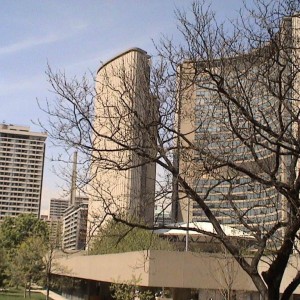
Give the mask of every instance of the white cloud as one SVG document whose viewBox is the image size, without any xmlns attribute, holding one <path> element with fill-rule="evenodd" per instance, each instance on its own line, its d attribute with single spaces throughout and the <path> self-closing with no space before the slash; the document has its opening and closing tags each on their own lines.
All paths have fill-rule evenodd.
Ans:
<svg viewBox="0 0 300 300">
<path fill-rule="evenodd" d="M 19 41 L 13 44 L 1 47 L 0 48 L 0 55 L 10 54 L 16 52 L 32 48 L 33 47 L 41 45 L 55 42 L 63 38 L 60 36 L 54 35 L 52 34 L 45 37 L 41 37 L 35 38 L 37 37 L 29 38 L 25 39 L 21 41 Z"/>
<path fill-rule="evenodd" d="M 37 90 L 38 88 L 43 89 L 46 83 L 45 78 L 46 77 L 42 74 L 40 75 L 33 76 L 29 78 L 22 78 L 22 80 L 14 81 L 0 81 L 0 96 L 3 96 L 11 94 L 15 94 L 19 92 L 25 92 Z"/>
<path fill-rule="evenodd" d="M 86 29 L 89 26 L 85 23 L 82 23 L 78 22 L 67 34 L 65 33 L 53 34 L 48 34 L 44 36 L 34 37 L 29 37 L 12 44 L 0 47 L 0 56 L 3 55 L 10 54 L 42 45 L 53 43 L 58 41 L 63 40 Z"/>
</svg>

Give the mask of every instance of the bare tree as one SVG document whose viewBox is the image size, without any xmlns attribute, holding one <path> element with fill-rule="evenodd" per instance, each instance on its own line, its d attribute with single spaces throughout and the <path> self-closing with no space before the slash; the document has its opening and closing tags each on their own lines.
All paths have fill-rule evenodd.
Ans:
<svg viewBox="0 0 300 300">
<path fill-rule="evenodd" d="M 97 214 L 98 226 L 109 216 L 128 225 L 154 229 L 150 222 L 142 218 L 152 202 L 171 195 L 174 220 L 196 221 L 206 220 L 212 223 L 215 233 L 208 233 L 196 228 L 191 228 L 220 240 L 228 251 L 251 278 L 263 299 L 288 299 L 300 282 L 300 275 L 296 276 L 280 297 L 280 288 L 283 276 L 297 242 L 300 225 L 299 122 L 299 47 L 300 29 L 299 2 L 290 0 L 265 1 L 256 0 L 254 9 L 244 9 L 238 19 L 230 23 L 230 29 L 216 19 L 214 13 L 201 2 L 194 2 L 189 14 L 177 10 L 178 28 L 183 38 L 182 44 L 178 45 L 164 37 L 156 47 L 158 52 L 153 58 L 151 69 L 126 65 L 124 60 L 108 70 L 105 64 L 97 73 L 96 88 L 85 78 L 67 80 L 64 73 L 55 73 L 49 68 L 47 73 L 50 84 L 57 97 L 57 101 L 48 103 L 44 109 L 50 118 L 49 126 L 44 127 L 51 138 L 68 149 L 75 146 L 80 153 L 83 173 L 82 184 L 89 186 L 90 197 L 101 204 L 101 215 Z M 127 178 L 136 172 L 145 172 L 145 177 L 150 176 L 145 170 L 153 168 L 155 163 L 163 180 L 157 181 L 155 195 L 148 195 L 147 181 L 139 183 L 140 188 L 126 205 L 114 188 L 118 183 L 119 178 Z M 222 227 L 222 223 L 230 224 L 246 231 L 254 239 L 248 249 L 241 250 L 238 243 L 227 236 Z M 268 255 L 269 269 L 260 274 L 258 270 L 259 262 Z M 146 201 L 142 208 L 137 199 L 142 198 Z M 126 209 L 132 212 L 128 215 Z"/>
<path fill-rule="evenodd" d="M 220 255 L 217 259 L 217 271 L 215 268 L 211 268 L 211 272 L 212 276 L 218 283 L 220 287 L 219 292 L 222 296 L 224 300 L 231 300 L 236 299 L 236 292 L 233 288 L 233 285 L 237 278 L 238 274 L 238 270 L 237 266 L 233 257 L 227 253 L 226 249 L 222 249 L 223 251 L 218 255 Z"/>
</svg>

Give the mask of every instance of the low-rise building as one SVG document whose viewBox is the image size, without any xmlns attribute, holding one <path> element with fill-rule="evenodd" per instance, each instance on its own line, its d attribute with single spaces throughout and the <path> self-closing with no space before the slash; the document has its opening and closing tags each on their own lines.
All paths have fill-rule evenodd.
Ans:
<svg viewBox="0 0 300 300">
<path fill-rule="evenodd" d="M 259 294 L 251 279 L 232 257 L 219 253 L 198 253 L 187 251 L 172 251 L 150 250 L 144 251 L 102 255 L 70 255 L 58 258 L 57 261 L 62 267 L 53 271 L 54 274 L 68 278 L 72 281 L 74 288 L 70 289 L 63 288 L 63 296 L 69 299 L 112 299 L 109 287 L 111 283 L 118 283 L 131 282 L 135 279 L 138 279 L 137 285 L 143 289 L 158 293 L 162 291 L 174 300 L 182 300 L 191 299 L 195 300 L 208 299 L 220 300 L 224 298 L 224 291 L 230 289 L 237 299 L 244 300 L 260 300 Z M 298 272 L 295 266 L 299 265 L 299 255 L 291 256 L 290 263 L 287 268 L 280 289 L 281 293 L 284 290 Z M 261 261 L 257 269 L 260 273 L 268 267 L 266 261 Z M 293 299 L 300 299 L 300 285 L 294 292 Z"/>
</svg>

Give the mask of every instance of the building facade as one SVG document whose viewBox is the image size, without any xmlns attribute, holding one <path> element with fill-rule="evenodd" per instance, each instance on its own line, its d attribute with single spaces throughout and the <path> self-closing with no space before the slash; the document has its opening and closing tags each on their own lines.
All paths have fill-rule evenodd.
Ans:
<svg viewBox="0 0 300 300">
<path fill-rule="evenodd" d="M 123 216 L 127 215 L 143 221 L 153 223 L 155 182 L 155 164 L 147 160 L 145 155 L 139 155 L 131 148 L 140 149 L 142 154 L 151 151 L 150 143 L 156 143 L 154 130 L 146 131 L 145 127 L 154 120 L 156 107 L 154 99 L 150 97 L 149 88 L 149 77 L 150 73 L 149 58 L 146 52 L 138 48 L 134 48 L 120 54 L 104 64 L 98 71 L 96 83 L 97 96 L 95 100 L 94 135 L 94 146 L 92 168 L 91 167 L 92 183 L 90 188 L 89 221 L 89 230 L 93 235 L 93 227 L 97 227 L 106 218 L 114 214 Z"/>
<path fill-rule="evenodd" d="M 260 224 L 265 230 L 283 217 L 281 213 L 282 207 L 280 197 L 275 187 L 267 187 L 262 184 L 251 179 L 248 175 L 237 172 L 229 167 L 231 162 L 236 165 L 247 165 L 249 169 L 256 169 L 258 173 L 263 174 L 264 170 L 262 166 L 270 165 L 272 154 L 265 145 L 261 146 L 255 145 L 249 147 L 235 131 L 239 132 L 241 128 L 231 126 L 229 122 L 238 124 L 240 116 L 233 114 L 229 116 L 223 101 L 221 100 L 215 84 L 202 79 L 200 73 L 197 80 L 193 78 L 193 83 L 183 92 L 181 104 L 181 114 L 178 119 L 180 130 L 193 144 L 194 149 L 178 155 L 180 173 L 190 185 L 206 203 L 218 220 L 223 224 L 244 228 L 241 218 L 250 224 Z M 178 221 L 188 222 L 201 222 L 209 220 L 198 204 L 179 192 L 180 199 L 178 213 Z M 253 95 L 252 109 L 264 107 L 264 99 L 257 95 Z M 181 67 L 182 72 L 188 72 L 182 76 L 186 77 L 191 70 L 191 62 L 186 62 Z M 244 133 L 248 130 L 244 122 Z M 264 115 L 269 114 L 265 110 Z M 222 158 L 219 163 L 218 158 Z M 223 158 L 223 167 L 221 162 Z"/>
<path fill-rule="evenodd" d="M 88 207 L 88 203 L 82 203 L 79 205 L 73 205 L 68 208 L 65 212 L 63 219 L 63 229 L 62 248 L 65 250 L 84 250 L 86 246 L 87 232 L 87 225 Z"/>
<path fill-rule="evenodd" d="M 0 220 L 7 216 L 17 216 L 24 213 L 29 213 L 39 217 L 41 199 L 43 175 L 46 133 L 31 132 L 29 127 L 3 124 L 0 124 L 0 164 L 1 168 L 0 173 Z"/>
<path fill-rule="evenodd" d="M 291 157 L 283 147 L 279 156 L 280 139 L 293 140 L 297 134 L 293 124 L 297 122 L 294 116 L 298 114 L 298 101 L 291 101 L 299 98 L 297 72 L 299 60 L 298 50 L 288 51 L 289 47 L 299 48 L 297 44 L 288 46 L 288 43 L 299 43 L 299 16 L 284 19 L 279 37 L 259 48 L 243 54 L 221 57 L 207 61 L 186 61 L 178 67 L 179 72 L 180 98 L 178 102 L 177 129 L 186 140 L 179 138 L 179 149 L 176 155 L 181 176 L 199 195 L 221 223 L 243 228 L 254 228 L 257 224 L 263 233 L 279 221 L 284 220 L 290 211 L 284 197 L 278 193 L 275 182 L 287 182 L 294 169 L 290 169 Z M 179 191 L 177 205 L 173 213 L 179 222 L 209 221 L 200 205 Z M 283 50 L 277 53 L 277 43 Z M 279 124 L 286 130 L 281 131 Z M 280 94 L 280 89 L 284 91 L 284 95 Z"/>
<path fill-rule="evenodd" d="M 68 205 L 68 208 L 64 212 L 62 219 L 62 248 L 66 250 L 84 250 L 86 246 L 87 232 L 88 207 L 89 198 L 85 196 L 76 196 L 74 200 L 76 204 L 72 205 Z"/>
<path fill-rule="evenodd" d="M 54 198 L 50 199 L 50 210 L 49 219 L 52 220 L 62 219 L 64 213 L 68 207 L 69 206 L 69 202 L 68 200 L 62 199 L 61 199 Z"/>
<path fill-rule="evenodd" d="M 179 169 L 184 178 L 208 205 L 212 212 L 222 224 L 244 227 L 241 221 L 240 216 L 248 223 L 255 224 L 262 224 L 265 229 L 281 219 L 281 201 L 275 187 L 266 187 L 260 183 L 254 181 L 248 176 L 230 169 L 228 165 L 232 162 L 237 165 L 247 165 L 249 169 L 254 168 L 259 172 L 263 173 L 262 165 L 269 165 L 272 154 L 266 147 L 255 146 L 249 148 L 233 130 L 239 131 L 238 125 L 235 129 L 230 123 L 238 122 L 239 116 L 231 114 L 230 118 L 214 83 L 198 78 L 204 75 L 199 74 L 197 79 L 183 92 L 181 106 L 181 115 L 178 120 L 181 132 L 185 134 L 194 146 L 194 150 L 184 154 L 184 158 L 179 158 Z M 178 197 L 184 199 L 179 204 L 179 221 L 188 222 L 209 221 L 199 205 L 182 194 Z M 264 99 L 257 95 L 253 95 L 252 107 L 263 107 Z M 183 77 L 189 76 L 187 73 L 191 72 L 191 65 L 189 61 L 182 65 L 182 72 L 187 72 Z M 220 156 L 224 161 L 224 167 L 217 161 Z M 256 154 L 259 158 L 255 160 Z M 263 113 L 268 115 L 267 111 Z"/>
<path fill-rule="evenodd" d="M 49 236 L 50 241 L 55 248 L 60 248 L 62 247 L 63 227 L 63 219 L 65 211 L 68 209 L 69 205 L 69 200 L 63 199 L 52 198 L 51 200 L 50 198 L 50 209 L 49 218 L 47 221 L 49 232 L 50 238 Z"/>
<path fill-rule="evenodd" d="M 53 248 L 60 249 L 62 248 L 62 240 L 63 232 L 62 234 L 63 226 L 63 220 L 61 219 L 48 219 L 44 221 L 47 223 L 49 234 L 49 240 Z"/>
<path fill-rule="evenodd" d="M 251 279 L 232 257 L 228 257 L 215 253 L 201 253 L 191 252 L 147 250 L 148 251 L 100 255 L 82 255 L 61 257 L 56 261 L 63 267 L 54 269 L 52 273 L 70 278 L 75 280 L 80 278 L 91 282 L 82 286 L 78 280 L 76 287 L 71 289 L 64 288 L 63 295 L 68 299 L 84 299 L 88 298 L 99 299 L 110 299 L 111 295 L 109 287 L 110 282 L 119 283 L 132 282 L 132 278 L 139 278 L 138 285 L 155 293 L 163 290 L 168 291 L 169 298 L 176 300 L 189 299 L 200 300 L 205 299 L 224 300 L 224 291 L 234 291 L 234 298 L 241 300 L 260 300 L 259 294 Z M 297 271 L 293 264 L 288 264 L 287 268 L 280 290 L 281 294 L 294 277 Z M 268 267 L 267 261 L 260 261 L 258 268 L 260 273 Z M 298 285 L 291 299 L 300 300 L 300 288 Z M 291 260 L 294 265 L 299 264 L 299 255 L 294 255 Z"/>
</svg>

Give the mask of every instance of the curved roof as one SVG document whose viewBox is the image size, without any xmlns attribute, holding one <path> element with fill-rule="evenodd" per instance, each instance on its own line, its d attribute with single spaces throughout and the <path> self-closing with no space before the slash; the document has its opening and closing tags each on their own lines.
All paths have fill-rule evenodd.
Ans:
<svg viewBox="0 0 300 300">
<path fill-rule="evenodd" d="M 204 232 L 211 233 L 216 233 L 211 222 L 193 222 L 188 224 L 187 223 L 171 224 L 167 225 L 170 226 L 175 225 L 173 226 L 177 228 L 167 229 L 159 229 L 155 232 L 159 234 L 166 235 L 185 235 L 187 230 L 186 229 L 187 227 L 190 228 L 189 232 L 189 235 L 205 235 L 205 233 L 201 233 L 197 231 L 196 232 L 197 229 Z M 238 229 L 231 227 L 227 225 L 220 225 L 225 234 L 230 237 L 232 237 L 253 238 L 252 236 Z M 191 231 L 191 227 L 196 229 Z"/>
<path fill-rule="evenodd" d="M 145 50 L 140 49 L 142 48 L 135 47 L 134 47 L 127 49 L 127 50 L 120 53 L 115 56 L 107 61 L 98 69 L 97 73 L 103 68 L 107 65 L 114 61 L 115 60 L 121 57 L 122 56 L 123 56 L 130 52 L 138 52 L 142 54 L 147 55 L 149 57 L 150 57 Z"/>
</svg>

